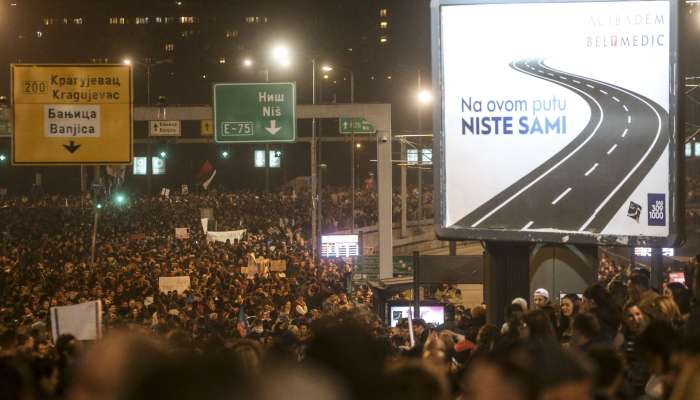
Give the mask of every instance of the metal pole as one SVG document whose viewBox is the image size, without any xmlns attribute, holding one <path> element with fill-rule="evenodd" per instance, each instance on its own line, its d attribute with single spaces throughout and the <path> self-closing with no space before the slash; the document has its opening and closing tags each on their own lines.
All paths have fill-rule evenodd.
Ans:
<svg viewBox="0 0 700 400">
<path fill-rule="evenodd" d="M 401 159 L 402 161 L 401 168 L 401 229 L 400 234 L 402 238 L 408 237 L 407 226 L 407 164 L 406 144 L 403 139 L 401 142 Z"/>
<path fill-rule="evenodd" d="M 146 65 L 147 81 L 147 105 L 150 106 L 151 104 L 151 63 L 150 59 L 148 59 L 145 65 Z"/>
<path fill-rule="evenodd" d="M 84 164 L 83 166 L 82 164 L 80 167 L 80 186 L 81 194 L 84 194 L 87 189 L 87 183 L 86 179 L 87 177 Z"/>
<path fill-rule="evenodd" d="M 150 196 L 152 193 L 152 178 L 153 174 L 152 167 L 152 148 L 151 143 L 152 139 L 149 137 L 147 144 L 147 155 L 146 159 L 147 167 L 147 194 Z M 151 105 L 151 63 L 148 59 L 145 65 L 146 67 L 147 93 L 147 106 L 150 107 Z"/>
<path fill-rule="evenodd" d="M 355 165 L 355 153 L 356 149 L 355 136 L 354 129 L 351 134 L 351 215 L 351 233 L 355 232 L 355 195 L 356 190 Z M 351 104 L 354 104 L 354 73 L 350 70 L 350 100 Z"/>
<path fill-rule="evenodd" d="M 413 261 L 414 265 L 413 272 L 413 296 L 414 314 L 412 318 L 416 319 L 420 318 L 420 282 L 419 278 L 420 258 L 420 253 L 417 251 L 413 251 Z"/>
<path fill-rule="evenodd" d="M 313 258 L 316 259 L 317 239 L 317 234 L 318 230 L 317 223 L 317 215 L 316 208 L 317 196 L 316 187 L 317 182 L 316 137 L 316 119 L 312 118 L 312 134 L 310 148 L 311 187 L 310 188 L 311 210 L 311 226 L 312 250 Z M 312 60 L 312 104 L 316 105 L 316 59 L 315 56 Z"/>
<path fill-rule="evenodd" d="M 270 151 L 270 147 L 268 143 L 266 143 L 265 146 L 265 193 L 269 193 L 270 191 L 270 159 L 269 155 Z"/>
<path fill-rule="evenodd" d="M 423 208 L 422 176 L 422 157 L 423 153 L 422 142 L 422 136 L 418 136 L 418 148 L 419 146 L 417 163 L 418 165 L 418 232 L 422 232 Z M 422 135 L 422 119 L 421 114 L 422 108 L 420 102 L 418 102 L 418 135 Z M 421 86 L 421 71 L 422 70 L 418 69 L 418 91 L 420 94 Z"/>
<path fill-rule="evenodd" d="M 99 210 L 96 205 L 95 203 L 94 206 L 94 218 L 92 234 L 91 245 L 91 257 L 90 262 L 91 266 L 94 266 L 95 262 L 96 240 L 98 220 L 99 220 Z"/>
<path fill-rule="evenodd" d="M 350 170 L 351 186 L 351 233 L 355 233 L 355 193 L 356 189 L 355 184 L 355 155 L 356 147 L 354 132 L 351 135 L 351 166 Z"/>
<path fill-rule="evenodd" d="M 265 193 L 270 193 L 270 156 L 269 158 L 270 148 L 269 143 L 265 143 Z M 265 83 L 269 82 L 269 68 L 264 68 L 265 78 Z"/>
</svg>

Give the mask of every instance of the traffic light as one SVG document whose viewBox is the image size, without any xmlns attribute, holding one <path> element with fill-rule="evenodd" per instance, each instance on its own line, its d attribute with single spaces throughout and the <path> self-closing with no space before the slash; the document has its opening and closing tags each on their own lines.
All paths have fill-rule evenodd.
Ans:
<svg viewBox="0 0 700 400">
<path fill-rule="evenodd" d="M 221 153 L 221 157 L 224 159 L 228 159 L 230 155 L 230 154 L 227 150 L 223 150 Z"/>
<path fill-rule="evenodd" d="M 7 160 L 7 156 L 5 155 L 6 154 L 0 153 L 0 163 L 3 163 Z"/>
<path fill-rule="evenodd" d="M 159 154 L 160 158 L 164 159 L 167 158 L 167 152 L 165 150 L 161 150 Z"/>
<path fill-rule="evenodd" d="M 96 206 L 97 209 L 101 209 L 103 207 L 101 203 L 97 203 Z"/>
<path fill-rule="evenodd" d="M 121 193 L 117 193 L 114 198 L 114 200 L 117 205 L 121 205 L 125 203 L 126 201 L 126 197 L 125 195 Z"/>
</svg>

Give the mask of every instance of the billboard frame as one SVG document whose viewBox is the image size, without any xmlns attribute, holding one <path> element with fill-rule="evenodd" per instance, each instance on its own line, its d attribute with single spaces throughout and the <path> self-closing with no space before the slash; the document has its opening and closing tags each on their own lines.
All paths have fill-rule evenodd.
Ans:
<svg viewBox="0 0 700 400">
<path fill-rule="evenodd" d="M 680 52 L 680 32 L 681 18 L 679 3 L 673 0 L 666 0 L 669 7 L 669 119 L 669 197 L 666 208 L 669 233 L 666 237 L 603 234 L 593 235 L 564 231 L 558 232 L 524 231 L 476 228 L 457 228 L 445 226 L 446 214 L 446 176 L 444 126 L 444 76 L 441 10 L 446 6 L 502 4 L 593 3 L 623 3 L 627 1 L 660 1 L 658 0 L 431 0 L 431 40 L 432 86 L 434 97 L 440 100 L 433 103 L 433 127 L 436 134 L 433 140 L 433 158 L 435 213 L 434 229 L 438 238 L 444 240 L 484 240 L 493 241 L 586 244 L 620 246 L 673 247 L 684 243 L 684 217 L 685 213 L 684 200 L 683 131 L 683 112 L 680 106 L 682 67 Z"/>
</svg>

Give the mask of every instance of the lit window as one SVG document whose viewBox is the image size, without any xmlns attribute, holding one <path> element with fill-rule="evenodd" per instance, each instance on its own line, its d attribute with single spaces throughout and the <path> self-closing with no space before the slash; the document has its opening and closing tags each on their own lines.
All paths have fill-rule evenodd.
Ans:
<svg viewBox="0 0 700 400">
<path fill-rule="evenodd" d="M 155 22 L 159 24 L 163 22 L 163 18 L 161 17 L 155 17 Z"/>
<path fill-rule="evenodd" d="M 119 17 L 119 22 L 117 22 L 121 25 L 124 25 L 129 23 L 129 22 L 128 18 L 124 17 Z"/>
<path fill-rule="evenodd" d="M 36 31 L 36 37 L 38 38 L 42 38 L 43 34 L 43 32 L 41 31 Z"/>
<path fill-rule="evenodd" d="M 170 52 L 174 51 L 175 44 L 169 43 L 165 45 L 165 50 L 166 52 Z"/>
<path fill-rule="evenodd" d="M 64 18 L 66 17 L 62 18 L 62 23 L 64 24 L 68 24 L 69 21 L 68 18 Z"/>
<path fill-rule="evenodd" d="M 136 17 L 135 22 L 135 24 L 139 25 L 144 24 L 148 24 L 149 22 L 149 18 L 147 17 Z"/>
<path fill-rule="evenodd" d="M 383 29 L 387 29 L 388 27 L 388 22 L 386 21 L 381 21 L 380 24 L 380 28 Z"/>
<path fill-rule="evenodd" d="M 219 64 L 225 64 L 226 62 L 226 58 L 224 57 L 220 57 L 219 60 Z"/>
<path fill-rule="evenodd" d="M 254 23 L 255 21 L 255 17 L 246 17 L 245 20 L 246 23 Z"/>
<path fill-rule="evenodd" d="M 115 25 L 113 24 L 118 24 L 118 17 L 110 17 L 109 20 L 109 24 Z"/>
<path fill-rule="evenodd" d="M 197 19 L 195 17 L 191 16 L 182 16 L 184 17 L 180 17 L 180 23 L 183 24 L 191 24 L 196 23 Z"/>
<path fill-rule="evenodd" d="M 426 165 L 432 165 L 432 149 L 429 148 L 425 148 L 421 150 L 421 162 Z"/>
<path fill-rule="evenodd" d="M 83 23 L 83 18 L 81 17 L 77 17 L 79 18 L 74 18 L 73 20 L 73 24 L 80 25 L 84 24 Z"/>
<path fill-rule="evenodd" d="M 382 35 L 381 37 L 380 35 L 379 42 L 382 43 L 386 43 L 388 40 L 388 36 Z"/>
<path fill-rule="evenodd" d="M 379 10 L 379 13 L 380 17 L 386 17 L 388 14 L 388 10 L 384 8 L 383 8 Z"/>
<path fill-rule="evenodd" d="M 254 166 L 257 168 L 262 168 L 266 166 L 266 163 L 265 150 L 254 150 Z"/>
<path fill-rule="evenodd" d="M 418 164 L 418 149 L 412 148 L 408 149 L 407 150 L 407 155 L 406 153 L 407 160 L 407 164 L 412 165 L 414 165 Z"/>
<path fill-rule="evenodd" d="M 164 23 L 166 24 L 173 23 L 174 21 L 174 17 L 165 17 L 164 19 Z"/>
<path fill-rule="evenodd" d="M 46 16 L 43 20 L 44 25 L 49 26 L 47 25 L 52 25 L 54 23 L 54 19 L 52 18 L 46 18 Z"/>
<path fill-rule="evenodd" d="M 272 150 L 270 151 L 269 152 L 269 167 L 272 168 L 280 168 L 281 166 L 281 162 L 282 152 L 278 150 Z"/>
<path fill-rule="evenodd" d="M 226 33 L 226 38 L 233 38 L 238 37 L 239 34 L 237 30 L 228 30 Z"/>
</svg>

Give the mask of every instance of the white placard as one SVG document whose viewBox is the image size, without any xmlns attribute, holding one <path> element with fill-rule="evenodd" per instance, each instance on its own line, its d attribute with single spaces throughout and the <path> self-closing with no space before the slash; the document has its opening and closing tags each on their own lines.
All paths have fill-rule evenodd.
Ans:
<svg viewBox="0 0 700 400">
<path fill-rule="evenodd" d="M 74 336 L 79 340 L 96 340 L 100 338 L 102 334 L 102 311 L 101 302 L 98 300 L 79 304 L 66 306 L 51 307 L 50 311 L 51 315 L 51 326 L 54 343 L 62 334 L 70 334 Z"/>
<path fill-rule="evenodd" d="M 189 234 L 189 228 L 183 227 L 181 228 L 175 228 L 175 235 L 176 239 L 187 239 L 190 237 Z"/>
<path fill-rule="evenodd" d="M 175 277 L 159 277 L 159 288 L 160 292 L 167 293 L 175 290 L 178 294 L 182 294 L 186 290 L 190 288 L 190 276 L 177 276 Z"/>
<path fill-rule="evenodd" d="M 228 239 L 232 244 L 236 240 L 241 240 L 246 231 L 244 228 L 243 230 L 229 231 L 216 232 L 212 231 L 207 231 L 207 241 L 226 242 Z"/>
</svg>

